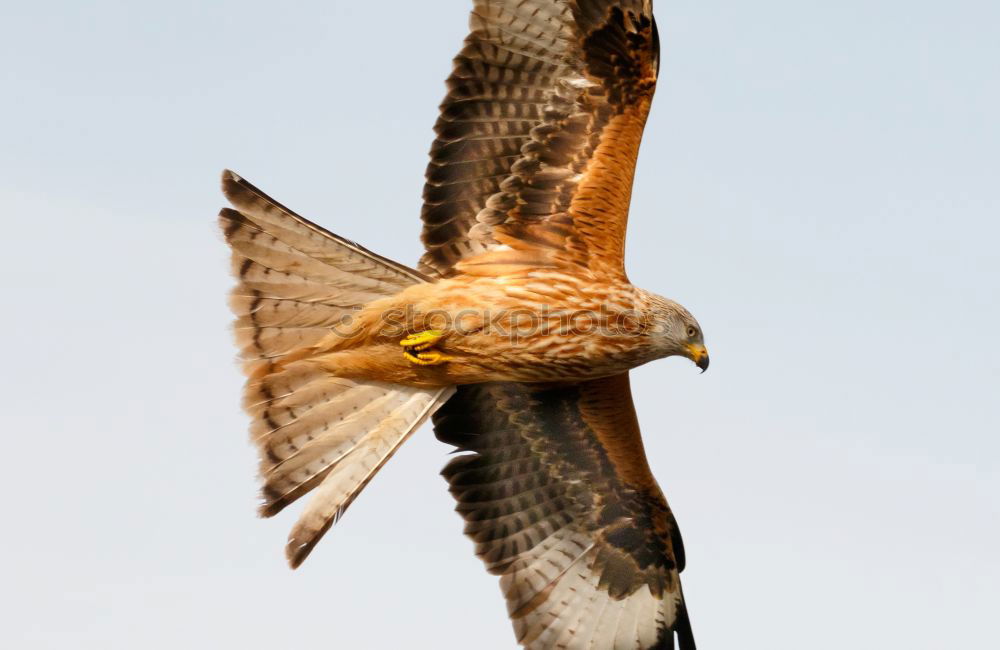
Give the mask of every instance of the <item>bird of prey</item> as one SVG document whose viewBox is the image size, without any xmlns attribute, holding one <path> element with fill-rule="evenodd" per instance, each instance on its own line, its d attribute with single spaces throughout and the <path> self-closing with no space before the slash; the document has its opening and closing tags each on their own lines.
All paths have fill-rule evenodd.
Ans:
<svg viewBox="0 0 1000 650">
<path fill-rule="evenodd" d="M 293 213 L 232 172 L 223 173 L 223 189 L 233 207 L 219 214 L 238 284 L 230 297 L 247 382 L 243 401 L 260 455 L 264 516 L 272 516 L 309 492 L 312 496 L 288 538 L 287 556 L 296 568 L 401 444 L 431 415 L 438 438 L 461 451 L 443 470 L 479 556 L 500 581 L 519 645 L 533 650 L 695 648 L 678 574 L 684 569 L 684 551 L 676 522 L 647 464 L 630 390 L 628 370 L 657 358 L 680 354 L 706 370 L 709 359 L 698 321 L 678 303 L 631 285 L 624 270 L 624 242 L 636 161 L 659 70 L 659 38 L 650 0 L 475 0 L 469 35 L 454 62 L 427 167 L 422 215 L 425 252 L 416 269 L 385 259 Z"/>
</svg>

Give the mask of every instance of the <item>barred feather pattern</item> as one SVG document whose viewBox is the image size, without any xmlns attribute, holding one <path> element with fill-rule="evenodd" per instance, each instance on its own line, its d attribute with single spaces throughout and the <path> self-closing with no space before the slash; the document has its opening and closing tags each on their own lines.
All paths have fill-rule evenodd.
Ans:
<svg viewBox="0 0 1000 650">
<path fill-rule="evenodd" d="M 244 392 L 244 408 L 251 417 L 250 435 L 259 451 L 263 501 L 260 514 L 271 517 L 309 492 L 314 492 L 290 535 L 286 552 L 292 567 L 298 566 L 402 443 L 454 392 L 451 388 L 428 390 L 385 383 L 341 378 L 321 367 L 310 356 L 311 350 L 349 316 L 371 301 L 393 295 L 425 279 L 421 274 L 376 255 L 325 230 L 280 205 L 230 171 L 223 175 L 223 189 L 236 209 L 223 209 L 219 223 L 232 252 L 232 265 L 237 281 L 229 302 L 236 316 L 235 333 L 248 380 Z"/>
<path fill-rule="evenodd" d="M 554 648 L 640 650 L 673 646 L 675 634 L 684 650 L 694 649 L 678 575 L 684 563 L 683 546 L 674 518 L 647 466 L 631 402 L 627 374 L 568 386 L 493 384 L 461 387 L 455 398 L 433 416 L 438 438 L 466 453 L 451 461 L 443 471 L 466 524 L 465 532 L 476 544 L 476 551 L 490 572 L 498 574 L 518 640 L 526 649 L 539 650 Z"/>
<path fill-rule="evenodd" d="M 539 253 L 612 274 L 621 274 L 625 232 L 635 164 L 656 81 L 659 43 L 649 0 L 610 2 L 603 0 L 477 0 L 470 21 L 471 33 L 456 59 L 438 122 L 426 177 L 423 240 L 427 249 L 419 268 L 445 275 L 455 272 L 456 264 L 503 245 L 534 251 L 525 264 L 540 265 Z"/>
</svg>

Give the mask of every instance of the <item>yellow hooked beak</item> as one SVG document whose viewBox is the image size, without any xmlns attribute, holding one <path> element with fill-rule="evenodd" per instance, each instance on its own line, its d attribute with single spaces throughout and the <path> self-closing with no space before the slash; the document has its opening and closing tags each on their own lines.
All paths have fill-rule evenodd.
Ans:
<svg viewBox="0 0 1000 650">
<path fill-rule="evenodd" d="M 709 368 L 709 354 L 704 344 L 696 343 L 691 343 L 686 346 L 689 354 L 689 358 L 704 372 Z"/>
</svg>

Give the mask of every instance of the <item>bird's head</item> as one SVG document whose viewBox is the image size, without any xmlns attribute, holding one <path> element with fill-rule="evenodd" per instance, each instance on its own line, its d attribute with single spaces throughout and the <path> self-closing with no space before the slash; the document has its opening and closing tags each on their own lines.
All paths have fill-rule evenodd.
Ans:
<svg viewBox="0 0 1000 650">
<path fill-rule="evenodd" d="M 652 332 L 661 356 L 682 356 L 691 360 L 704 372 L 709 367 L 709 355 L 704 342 L 704 336 L 701 328 L 694 316 L 685 308 L 674 301 L 658 296 L 652 296 L 651 307 L 653 322 Z"/>
</svg>

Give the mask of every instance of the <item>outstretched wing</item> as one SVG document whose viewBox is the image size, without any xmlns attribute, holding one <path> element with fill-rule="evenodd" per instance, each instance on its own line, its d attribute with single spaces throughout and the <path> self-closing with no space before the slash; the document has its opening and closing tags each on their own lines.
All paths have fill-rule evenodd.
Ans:
<svg viewBox="0 0 1000 650">
<path fill-rule="evenodd" d="M 456 60 L 436 130 L 424 194 L 423 238 L 427 251 L 420 263 L 422 270 L 446 275 L 461 260 L 464 273 L 488 273 L 494 265 L 580 264 L 595 273 L 623 275 L 624 241 L 636 159 L 655 86 L 658 67 L 659 43 L 650 0 L 475 0 L 470 34 Z"/>
<path fill-rule="evenodd" d="M 422 270 L 434 276 L 494 271 L 497 267 L 579 264 L 596 273 L 623 275 L 623 250 L 634 167 L 656 80 L 659 44 L 649 0 L 475 0 L 470 35 L 457 58 L 438 123 L 424 193 Z M 510 383 L 463 386 L 434 417 L 437 437 L 464 452 L 443 470 L 480 556 L 501 583 L 519 642 L 527 648 L 651 650 L 657 648 L 695 649 L 679 579 L 685 556 L 675 520 L 647 465 L 626 374 L 616 377 L 557 387 Z"/>
<path fill-rule="evenodd" d="M 674 518 L 647 465 L 626 375 L 567 386 L 550 387 L 519 384 L 489 384 L 463 387 L 434 417 L 437 437 L 467 453 L 452 460 L 444 471 L 469 534 L 489 571 L 499 576 L 519 643 L 528 649 L 541 650 L 550 648 L 639 650 L 674 647 L 675 632 L 683 650 L 694 648 L 678 575 L 684 564 L 683 546 Z"/>
</svg>

